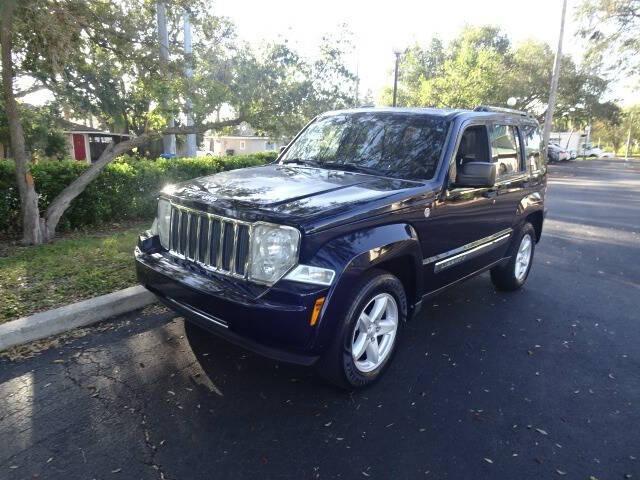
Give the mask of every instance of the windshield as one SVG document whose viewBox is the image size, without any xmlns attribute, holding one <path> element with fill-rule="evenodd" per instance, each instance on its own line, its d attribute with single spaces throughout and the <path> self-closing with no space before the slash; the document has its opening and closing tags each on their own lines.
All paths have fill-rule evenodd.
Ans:
<svg viewBox="0 0 640 480">
<path fill-rule="evenodd" d="M 321 167 L 341 169 L 407 179 L 429 179 L 434 176 L 446 137 L 449 121 L 439 117 L 416 114 L 406 114 L 386 112 L 363 112 L 360 113 L 339 114 L 320 118 L 309 126 L 294 142 L 281 159 L 282 163 L 299 163 Z"/>
</svg>

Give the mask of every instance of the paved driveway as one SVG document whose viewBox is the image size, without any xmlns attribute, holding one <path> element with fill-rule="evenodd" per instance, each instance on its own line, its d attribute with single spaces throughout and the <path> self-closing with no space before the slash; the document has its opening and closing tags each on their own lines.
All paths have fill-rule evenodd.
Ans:
<svg viewBox="0 0 640 480">
<path fill-rule="evenodd" d="M 325 385 L 309 371 L 260 358 L 185 327 L 182 320 L 158 308 L 117 320 L 65 345 L 19 362 L 0 361 L 0 478 L 92 479 L 131 478 L 153 479 L 336 478 L 534 479 L 545 478 L 597 479 L 640 478 L 640 163 L 589 161 L 553 165 L 548 204 L 550 212 L 527 287 L 514 294 L 495 293 L 486 274 L 434 299 L 420 318 L 407 326 L 401 349 L 383 381 L 362 393 L 346 394 Z M 186 339 L 192 338 L 195 355 Z"/>
</svg>

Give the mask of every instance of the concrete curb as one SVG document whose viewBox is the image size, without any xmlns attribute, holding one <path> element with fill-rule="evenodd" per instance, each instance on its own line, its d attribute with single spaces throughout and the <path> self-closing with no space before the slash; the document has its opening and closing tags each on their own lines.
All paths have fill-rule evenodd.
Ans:
<svg viewBox="0 0 640 480">
<path fill-rule="evenodd" d="M 143 286 L 134 286 L 115 292 L 51 310 L 25 317 L 0 325 L 0 351 L 18 345 L 41 339 L 80 327 L 92 324 L 110 317 L 126 313 L 143 307 L 155 302 L 157 298 Z"/>
</svg>

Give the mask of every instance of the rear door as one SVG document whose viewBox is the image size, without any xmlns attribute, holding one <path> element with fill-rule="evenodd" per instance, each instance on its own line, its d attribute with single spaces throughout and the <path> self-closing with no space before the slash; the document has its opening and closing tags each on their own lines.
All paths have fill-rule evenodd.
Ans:
<svg viewBox="0 0 640 480">
<path fill-rule="evenodd" d="M 494 215 L 497 230 L 502 231 L 512 228 L 515 223 L 518 204 L 524 195 L 530 179 L 529 171 L 524 160 L 522 145 L 519 129 L 516 125 L 505 121 L 493 123 L 491 127 L 491 139 L 492 161 L 497 166 L 496 191 L 497 195 L 494 207 Z M 506 244 L 502 251 L 506 251 Z"/>
</svg>

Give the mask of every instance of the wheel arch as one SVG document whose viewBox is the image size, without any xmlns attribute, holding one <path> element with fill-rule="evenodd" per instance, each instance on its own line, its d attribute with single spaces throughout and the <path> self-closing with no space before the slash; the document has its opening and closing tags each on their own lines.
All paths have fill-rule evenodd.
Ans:
<svg viewBox="0 0 640 480">
<path fill-rule="evenodd" d="M 314 258 L 333 269 L 336 273 L 336 277 L 326 297 L 326 306 L 319 321 L 317 334 L 315 340 L 315 348 L 321 350 L 328 345 L 340 327 L 339 322 L 343 322 L 343 316 L 348 307 L 345 303 L 358 279 L 367 272 L 373 269 L 381 269 L 398 277 L 404 287 L 410 314 L 414 303 L 421 297 L 422 281 L 422 252 L 415 229 L 410 224 L 400 223 L 374 227 L 346 234 L 330 241 L 317 252 Z"/>
<path fill-rule="evenodd" d="M 383 270 L 393 275 L 399 279 L 403 286 L 410 310 L 422 296 L 418 294 L 418 273 L 414 265 L 413 258 L 407 254 L 392 258 L 371 267 L 372 268 Z"/>
<path fill-rule="evenodd" d="M 544 219 L 544 215 L 542 210 L 537 210 L 530 213 L 525 217 L 525 222 L 531 223 L 535 231 L 536 235 L 536 244 L 540 241 L 542 233 L 543 223 Z"/>
<path fill-rule="evenodd" d="M 521 226 L 526 222 L 530 222 L 533 226 L 536 234 L 536 243 L 540 241 L 542 233 L 544 218 L 544 197 L 542 192 L 534 192 L 523 197 L 520 201 L 517 208 L 517 214 L 520 219 L 518 224 Z"/>
</svg>

